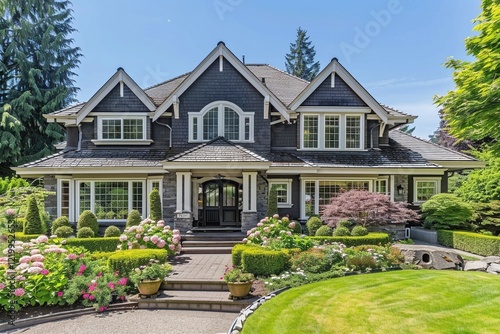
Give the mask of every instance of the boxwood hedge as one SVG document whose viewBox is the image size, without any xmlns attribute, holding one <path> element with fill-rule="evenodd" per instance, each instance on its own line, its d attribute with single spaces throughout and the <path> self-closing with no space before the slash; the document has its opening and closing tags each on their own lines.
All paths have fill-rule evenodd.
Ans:
<svg viewBox="0 0 500 334">
<path fill-rule="evenodd" d="M 500 237 L 490 236 L 480 234 L 471 232 L 461 231 L 438 230 L 437 233 L 438 242 L 445 246 L 465 251 L 484 256 L 500 256 Z"/>
</svg>

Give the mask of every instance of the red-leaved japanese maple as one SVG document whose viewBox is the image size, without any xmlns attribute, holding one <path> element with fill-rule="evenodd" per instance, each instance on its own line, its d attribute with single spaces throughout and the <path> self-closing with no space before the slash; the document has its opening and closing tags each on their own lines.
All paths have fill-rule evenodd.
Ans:
<svg viewBox="0 0 500 334">
<path fill-rule="evenodd" d="M 337 223 L 342 220 L 348 220 L 365 227 L 369 225 L 381 225 L 391 223 L 402 223 L 417 220 L 421 217 L 414 211 L 407 208 L 408 203 L 404 202 L 392 202 L 388 195 L 361 190 L 351 190 L 331 199 L 331 202 L 323 207 L 323 214 L 321 219 L 331 227 L 335 227 Z"/>
</svg>

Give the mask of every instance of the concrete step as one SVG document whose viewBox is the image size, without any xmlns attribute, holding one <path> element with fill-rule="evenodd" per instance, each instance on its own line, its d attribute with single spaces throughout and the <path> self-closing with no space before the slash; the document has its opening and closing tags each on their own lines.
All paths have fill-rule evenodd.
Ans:
<svg viewBox="0 0 500 334">
<path fill-rule="evenodd" d="M 182 246 L 185 247 L 232 247 L 237 244 L 242 243 L 242 241 L 234 241 L 222 240 L 218 241 L 208 240 L 188 240 L 182 242 Z"/>
<path fill-rule="evenodd" d="M 139 309 L 173 309 L 217 311 L 232 312 L 237 313 L 258 299 L 258 297 L 253 297 L 246 299 L 233 300 L 229 298 L 229 292 L 225 291 L 196 291 L 174 290 L 161 290 L 159 295 L 154 298 L 141 298 L 138 294 L 129 298 L 129 302 L 137 302 Z"/>
<path fill-rule="evenodd" d="M 182 253 L 185 254 L 231 254 L 232 248 L 233 247 L 183 247 L 182 249 Z"/>
<path fill-rule="evenodd" d="M 181 237 L 183 241 L 241 241 L 248 236 L 244 233 L 239 232 L 233 233 L 210 233 L 199 233 L 185 234 Z"/>
<path fill-rule="evenodd" d="M 162 283 L 161 288 L 163 290 L 180 290 L 203 291 L 228 291 L 227 284 L 222 280 L 215 281 L 211 280 L 195 280 L 173 279 L 168 279 Z"/>
</svg>

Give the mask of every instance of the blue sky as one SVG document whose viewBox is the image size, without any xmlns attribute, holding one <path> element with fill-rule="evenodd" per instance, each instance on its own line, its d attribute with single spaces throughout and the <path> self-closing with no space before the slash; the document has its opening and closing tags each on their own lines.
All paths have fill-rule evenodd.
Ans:
<svg viewBox="0 0 500 334">
<path fill-rule="evenodd" d="M 222 40 L 231 51 L 240 58 L 244 55 L 247 63 L 266 63 L 285 70 L 284 58 L 296 36 L 296 30 L 299 26 L 306 30 L 316 50 L 316 60 L 320 61 L 322 69 L 335 56 L 379 102 L 417 116 L 415 135 L 426 139 L 437 127 L 439 121 L 433 95 L 441 95 L 454 88 L 450 70 L 441 66 L 447 58 L 467 59 L 464 47 L 464 39 L 472 34 L 472 21 L 480 12 L 480 0 L 375 0 L 327 1 L 199 0 L 144 0 L 140 1 L 94 0 L 73 0 L 74 27 L 78 30 L 74 35 L 75 45 L 80 47 L 84 56 L 77 71 L 76 86 L 81 89 L 77 96 L 78 101 L 87 101 L 120 66 L 143 88 L 190 71 Z"/>
</svg>

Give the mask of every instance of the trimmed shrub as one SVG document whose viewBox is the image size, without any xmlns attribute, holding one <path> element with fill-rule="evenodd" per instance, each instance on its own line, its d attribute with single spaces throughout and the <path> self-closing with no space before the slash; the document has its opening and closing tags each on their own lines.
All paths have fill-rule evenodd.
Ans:
<svg viewBox="0 0 500 334">
<path fill-rule="evenodd" d="M 438 230 L 437 233 L 438 242 L 442 245 L 484 256 L 500 256 L 500 237 L 490 236 L 475 233 L 471 232 Z"/>
<path fill-rule="evenodd" d="M 106 229 L 104 235 L 104 237 L 119 237 L 121 233 L 120 229 L 117 227 L 113 225 L 106 227 Z"/>
<path fill-rule="evenodd" d="M 360 253 L 351 256 L 347 258 L 346 263 L 347 267 L 351 267 L 355 270 L 359 270 L 364 271 L 369 268 L 378 268 L 379 266 L 376 261 L 371 254 Z"/>
<path fill-rule="evenodd" d="M 287 251 L 275 251 L 256 247 L 251 249 L 245 250 L 242 254 L 241 263 L 242 261 L 242 267 L 244 271 L 263 276 L 276 275 L 284 271 L 287 267 L 290 256 Z"/>
<path fill-rule="evenodd" d="M 368 235 L 368 231 L 365 227 L 357 225 L 352 229 L 351 234 L 353 236 L 363 236 Z"/>
<path fill-rule="evenodd" d="M 277 192 L 275 187 L 271 187 L 268 196 L 268 202 L 267 213 L 267 217 L 271 217 L 276 214 L 278 214 L 278 207 Z"/>
<path fill-rule="evenodd" d="M 64 216 L 62 216 L 57 218 L 52 222 L 51 231 L 52 234 L 56 234 L 56 230 L 60 227 L 64 226 L 69 227 L 71 227 L 68 217 Z"/>
<path fill-rule="evenodd" d="M 422 214 L 426 223 L 431 223 L 434 229 L 456 229 L 465 226 L 467 222 L 471 220 L 474 212 L 471 205 L 463 201 L 455 195 L 443 193 L 441 194 L 437 194 L 433 196 L 421 206 Z"/>
<path fill-rule="evenodd" d="M 142 221 L 141 216 L 138 210 L 132 210 L 127 217 L 126 228 L 133 226 L 140 225 L 138 224 Z"/>
<path fill-rule="evenodd" d="M 325 251 L 317 249 L 313 249 L 303 252 L 299 253 L 293 256 L 290 261 L 292 270 L 296 270 L 299 268 L 307 272 L 312 273 L 321 273 L 330 270 L 332 265 L 329 262 L 325 255 Z"/>
<path fill-rule="evenodd" d="M 25 234 L 22 232 L 17 232 L 16 231 L 15 236 L 16 241 L 19 241 L 28 242 L 39 237 L 39 234 Z"/>
<path fill-rule="evenodd" d="M 94 252 L 90 254 L 90 258 L 93 260 L 97 260 L 104 259 L 108 260 L 110 256 L 114 255 L 116 252 L 114 251 L 112 252 Z"/>
<path fill-rule="evenodd" d="M 344 244 L 347 247 L 362 245 L 376 245 L 380 244 L 382 245 L 386 244 L 390 242 L 390 238 L 388 234 L 384 233 L 370 233 L 365 236 L 343 236 L 321 237 L 307 237 L 312 241 L 319 244 L 336 242 Z"/>
<path fill-rule="evenodd" d="M 81 228 L 85 227 L 89 227 L 94 233 L 95 237 L 99 235 L 99 226 L 97 220 L 97 218 L 94 213 L 93 213 L 89 210 L 84 210 L 80 215 L 78 219 L 77 228 L 77 232 L 79 232 Z"/>
<path fill-rule="evenodd" d="M 253 248 L 260 248 L 258 245 L 254 244 L 235 244 L 237 245 L 233 246 L 231 254 L 232 254 L 232 264 L 237 267 L 241 266 L 241 261 L 242 253 L 246 250 Z"/>
<path fill-rule="evenodd" d="M 26 219 L 22 217 L 20 217 L 15 219 L 16 225 L 16 232 L 23 232 L 25 223 L 26 223 Z"/>
<path fill-rule="evenodd" d="M 75 234 L 72 227 L 70 226 L 60 226 L 52 233 L 55 235 L 60 238 L 67 238 Z"/>
<path fill-rule="evenodd" d="M 349 228 L 354 224 L 351 221 L 347 220 L 339 220 L 341 221 L 337 222 L 336 227 L 344 227 Z"/>
<path fill-rule="evenodd" d="M 293 233 L 296 234 L 301 234 L 303 233 L 302 228 L 302 226 L 300 222 L 299 221 L 295 221 L 295 226 L 293 230 Z"/>
<path fill-rule="evenodd" d="M 93 230 L 89 227 L 81 227 L 77 232 L 77 238 L 93 238 L 95 235 Z"/>
<path fill-rule="evenodd" d="M 150 208 L 150 218 L 156 222 L 163 219 L 162 212 L 162 208 L 160 195 L 158 189 L 153 189 L 150 194 L 149 196 Z"/>
<path fill-rule="evenodd" d="M 315 236 L 332 236 L 332 229 L 328 226 L 324 225 L 317 229 Z"/>
<path fill-rule="evenodd" d="M 307 229 L 308 235 L 313 236 L 314 236 L 316 232 L 323 224 L 320 218 L 315 216 L 311 216 L 306 223 L 306 227 Z"/>
<path fill-rule="evenodd" d="M 108 267 L 114 272 L 118 271 L 122 275 L 127 275 L 133 270 L 138 267 L 147 265 L 151 259 L 156 259 L 161 263 L 165 263 L 167 259 L 167 251 L 163 249 L 136 249 L 130 250 L 118 251 L 108 257 Z"/>
<path fill-rule="evenodd" d="M 43 234 L 44 232 L 39 210 L 36 199 L 33 195 L 28 198 L 28 207 L 25 218 L 27 222 L 24 224 L 24 228 L 23 233 L 26 234 Z"/>
<path fill-rule="evenodd" d="M 110 237 L 108 238 L 84 238 L 82 239 L 78 238 L 74 238 L 66 239 L 66 246 L 70 246 L 83 247 L 90 252 L 112 252 L 117 250 L 117 247 L 120 242 L 118 237 Z"/>
<path fill-rule="evenodd" d="M 334 236 L 350 236 L 351 234 L 348 228 L 340 226 L 335 228 L 332 234 Z"/>
</svg>

